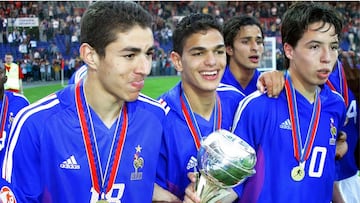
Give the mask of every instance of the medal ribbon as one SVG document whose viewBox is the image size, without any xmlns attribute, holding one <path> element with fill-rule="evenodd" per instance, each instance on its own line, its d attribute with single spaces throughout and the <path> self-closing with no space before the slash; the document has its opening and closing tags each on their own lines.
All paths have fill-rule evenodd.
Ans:
<svg viewBox="0 0 360 203">
<path fill-rule="evenodd" d="M 340 88 L 341 88 L 340 92 L 343 97 L 344 98 L 346 107 L 348 107 L 349 103 L 348 88 L 345 72 L 344 72 L 342 63 L 339 61 L 337 61 L 337 71 L 339 71 L 339 80 L 341 85 Z M 330 88 L 331 90 L 336 91 L 337 91 L 334 86 L 329 79 L 328 81 L 327 79 L 326 83 Z"/>
<path fill-rule="evenodd" d="M 5 93 L 4 93 L 2 105 L 1 112 L 1 129 L 0 138 L 4 137 L 3 136 L 3 133 L 5 128 L 7 115 L 8 107 L 8 99 Z"/>
<path fill-rule="evenodd" d="M 286 74 L 285 89 L 286 95 L 288 103 L 288 108 L 290 116 L 291 123 L 292 129 L 293 147 L 294 153 L 295 158 L 301 163 L 302 163 L 308 159 L 312 148 L 318 127 L 321 108 L 321 104 L 320 97 L 318 94 L 318 90 L 316 90 L 314 106 L 313 109 L 311 119 L 308 130 L 304 147 L 302 145 L 302 141 L 301 137 L 297 105 L 295 91 L 294 87 L 292 85 L 291 79 L 289 73 Z"/>
<path fill-rule="evenodd" d="M 197 123 L 196 119 L 189 103 L 186 97 L 185 93 L 182 93 L 180 98 L 182 111 L 185 118 L 187 124 L 194 140 L 197 149 L 201 148 L 200 147 L 200 140 L 202 139 L 201 132 Z M 221 124 L 222 116 L 220 99 L 219 98 L 217 94 L 216 96 L 216 102 L 214 106 L 214 120 L 213 131 L 214 131 L 221 128 Z"/>
<path fill-rule="evenodd" d="M 94 143 L 95 141 L 91 138 L 95 136 L 90 136 L 90 133 L 87 121 L 87 118 L 85 114 L 86 111 L 84 107 L 81 95 L 84 94 L 82 85 L 84 81 L 81 81 L 76 84 L 75 95 L 77 112 L 79 117 L 82 132 L 88 160 L 90 168 L 90 174 L 92 179 L 92 183 L 96 191 L 100 194 L 106 194 L 111 188 L 114 182 L 117 173 L 126 135 L 128 124 L 128 118 L 127 114 L 126 105 L 124 105 L 121 113 L 123 113 L 123 121 L 121 129 L 117 129 L 114 136 L 116 136 L 115 140 L 116 146 L 110 151 L 110 155 L 109 160 L 111 160 L 110 166 L 111 168 L 110 173 L 106 173 L 104 183 L 101 177 L 101 170 L 102 172 L 101 164 L 98 160 L 100 160 L 99 157 L 95 158 L 97 155 L 94 151 Z M 86 100 L 84 100 L 85 106 L 87 106 Z M 119 137 L 115 135 L 119 133 Z"/>
</svg>

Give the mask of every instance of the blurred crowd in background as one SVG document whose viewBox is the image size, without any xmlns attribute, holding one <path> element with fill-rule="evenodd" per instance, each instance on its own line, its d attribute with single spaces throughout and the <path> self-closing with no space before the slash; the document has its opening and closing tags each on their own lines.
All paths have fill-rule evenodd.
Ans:
<svg viewBox="0 0 360 203">
<path fill-rule="evenodd" d="M 78 51 L 80 31 L 80 22 L 83 13 L 91 1 L 1 1 L 0 6 L 0 41 L 0 62 L 2 66 L 5 53 L 11 53 L 22 69 L 25 77 L 24 81 L 41 81 L 60 80 L 60 70 L 64 68 L 64 77 L 69 78 L 82 64 Z M 261 23 L 266 37 L 276 37 L 276 69 L 282 70 L 282 53 L 280 31 L 281 19 L 283 14 L 292 2 L 278 1 L 280 2 L 222 1 L 138 1 L 142 6 L 153 14 L 154 20 L 153 29 L 157 51 L 154 57 L 151 75 L 177 75 L 168 55 L 172 49 L 172 30 L 179 20 L 186 14 L 199 12 L 212 14 L 222 23 L 232 16 L 243 14 L 257 17 Z M 354 68 L 360 68 L 360 47 L 360 1 L 332 1 L 327 3 L 335 7 L 344 20 L 344 27 L 340 50 L 345 51 L 345 56 Z M 30 18 L 37 17 L 39 21 L 39 27 L 18 27 L 10 26 L 15 19 L 24 17 Z"/>
</svg>

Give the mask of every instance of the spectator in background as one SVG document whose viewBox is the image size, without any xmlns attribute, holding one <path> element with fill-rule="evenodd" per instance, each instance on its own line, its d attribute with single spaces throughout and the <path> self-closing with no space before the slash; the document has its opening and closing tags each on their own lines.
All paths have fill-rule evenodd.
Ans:
<svg viewBox="0 0 360 203">
<path fill-rule="evenodd" d="M 75 71 L 75 56 L 71 56 L 69 60 L 68 61 L 68 65 L 69 71 L 67 77 L 70 78 L 73 74 Z"/>
<path fill-rule="evenodd" d="M 7 77 L 7 81 L 5 84 L 5 89 L 11 91 L 19 93 L 23 93 L 23 86 L 22 82 L 23 76 L 21 68 L 19 65 L 13 62 L 14 59 L 12 54 L 11 53 L 7 53 L 6 55 L 5 53 L 5 63 L 4 65 L 5 69 L 5 73 Z"/>
<path fill-rule="evenodd" d="M 71 44 L 74 44 L 79 42 L 79 40 L 76 32 L 73 32 L 71 36 Z"/>
<path fill-rule="evenodd" d="M 40 79 L 40 58 L 34 58 L 32 61 L 32 70 L 33 80 L 35 81 L 39 81 Z"/>
<path fill-rule="evenodd" d="M 46 61 L 43 59 L 41 59 L 40 62 L 40 79 L 41 81 L 45 81 L 46 79 Z"/>
<path fill-rule="evenodd" d="M 28 78 L 27 73 L 26 65 L 27 61 L 26 59 L 22 60 L 20 62 L 20 67 L 22 71 L 23 75 L 23 81 L 27 81 Z"/>
<path fill-rule="evenodd" d="M 61 63 L 61 60 L 58 59 L 54 59 L 52 69 L 53 67 L 54 79 L 55 80 L 57 81 L 60 80 Z"/>
<path fill-rule="evenodd" d="M 22 55 L 23 59 L 28 53 L 28 47 L 26 43 L 26 41 L 23 41 L 19 46 L 19 51 Z"/>
<path fill-rule="evenodd" d="M 46 76 L 46 81 L 51 81 L 53 79 L 52 76 L 52 71 L 53 73 L 52 69 L 52 65 L 47 58 L 46 60 L 45 58 L 45 64 L 46 70 L 45 68 Z"/>
</svg>

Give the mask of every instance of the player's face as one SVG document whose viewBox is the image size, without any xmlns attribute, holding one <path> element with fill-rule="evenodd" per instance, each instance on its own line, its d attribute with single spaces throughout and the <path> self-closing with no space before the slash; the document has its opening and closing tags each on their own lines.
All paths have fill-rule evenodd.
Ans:
<svg viewBox="0 0 360 203">
<path fill-rule="evenodd" d="M 182 56 L 180 56 L 176 53 L 172 52 L 172 60 L 177 70 L 181 72 L 182 78 L 182 82 L 184 86 L 190 86 L 194 90 L 199 90 L 202 92 L 211 91 L 209 92 L 215 91 L 220 82 L 221 78 L 223 75 L 226 64 L 226 52 L 222 34 L 217 29 L 212 29 L 200 32 L 192 35 L 185 41 Z"/>
<path fill-rule="evenodd" d="M 259 27 L 255 25 L 247 25 L 242 27 L 241 27 L 234 39 L 233 47 L 227 47 L 227 54 L 231 57 L 232 63 L 236 65 L 238 68 L 245 69 L 257 69 L 260 65 L 261 57 L 264 51 L 263 39 L 261 31 Z"/>
<path fill-rule="evenodd" d="M 284 45 L 285 54 L 290 60 L 289 72 L 296 88 L 296 82 L 301 84 L 302 87 L 310 90 L 317 86 L 325 83 L 329 76 L 333 68 L 338 56 L 338 50 L 339 46 L 338 37 L 335 33 L 335 29 L 333 25 L 326 23 L 324 27 L 319 30 L 317 30 L 322 24 L 322 22 L 317 22 L 309 25 L 309 28 L 304 33 L 303 37 L 297 43 L 296 47 L 292 47 L 288 44 Z"/>
<path fill-rule="evenodd" d="M 152 57 L 154 52 L 154 41 L 152 32 L 150 28 L 142 28 L 139 26 L 135 26 L 125 33 L 118 33 L 117 40 L 108 45 L 105 50 L 105 58 L 99 59 L 98 76 L 105 89 L 109 92 L 122 100 L 129 101 L 136 100 L 140 92 L 144 85 L 144 78 L 150 73 L 152 61 Z"/>
<path fill-rule="evenodd" d="M 10 55 L 5 55 L 5 63 L 7 64 L 11 64 L 13 61 L 13 57 Z"/>
</svg>

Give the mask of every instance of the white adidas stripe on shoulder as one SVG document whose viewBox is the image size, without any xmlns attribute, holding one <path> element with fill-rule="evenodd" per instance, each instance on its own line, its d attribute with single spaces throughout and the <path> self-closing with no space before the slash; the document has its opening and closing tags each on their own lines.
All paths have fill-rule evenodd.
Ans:
<svg viewBox="0 0 360 203">
<path fill-rule="evenodd" d="M 251 100 L 260 96 L 264 94 L 259 91 L 256 91 L 247 96 L 242 100 L 240 101 L 233 120 L 232 132 L 234 132 L 233 131 L 237 125 L 238 121 L 240 120 L 241 114 L 243 110 L 248 104 Z"/>
<path fill-rule="evenodd" d="M 217 88 L 217 91 L 235 91 L 243 95 L 243 96 L 247 96 L 246 95 L 235 87 L 234 86 L 222 83 L 221 82 Z"/>
<path fill-rule="evenodd" d="M 53 93 L 27 106 L 23 108 L 16 114 L 20 116 L 16 116 L 12 124 L 12 126 L 16 126 L 20 117 L 24 114 L 24 112 L 28 111 L 30 109 L 36 108 L 41 105 L 45 103 L 51 102 L 53 100 L 57 100 L 57 95 L 54 93 Z M 10 135 L 12 132 L 13 131 L 10 131 Z"/>
<path fill-rule="evenodd" d="M 140 93 L 138 97 L 138 100 L 148 103 L 149 103 L 156 106 L 162 107 L 157 100 L 154 99 L 144 94 Z"/>
<path fill-rule="evenodd" d="M 29 102 L 27 98 L 22 94 L 14 92 L 14 95 L 20 97 L 24 99 L 28 102 Z"/>
<path fill-rule="evenodd" d="M 11 177 L 13 162 L 13 152 L 16 145 L 17 141 L 18 140 L 21 128 L 25 121 L 32 115 L 40 111 L 48 109 L 58 104 L 59 102 L 55 93 L 50 95 L 26 107 L 19 111 L 13 122 L 9 135 L 9 141 L 7 146 L 6 147 L 5 157 L 4 159 L 2 171 L 2 177 L 6 179 L 8 181 L 10 181 Z"/>
<path fill-rule="evenodd" d="M 139 100 L 153 105 L 159 107 L 167 114 L 168 111 L 166 110 L 162 104 L 161 105 L 159 101 L 152 98 L 148 96 L 141 93 L 140 92 L 138 99 Z"/>
<path fill-rule="evenodd" d="M 75 73 L 74 83 L 76 83 L 82 79 L 87 73 L 87 65 L 84 65 L 80 67 Z"/>
</svg>

